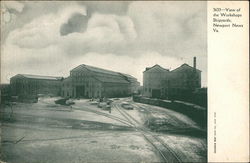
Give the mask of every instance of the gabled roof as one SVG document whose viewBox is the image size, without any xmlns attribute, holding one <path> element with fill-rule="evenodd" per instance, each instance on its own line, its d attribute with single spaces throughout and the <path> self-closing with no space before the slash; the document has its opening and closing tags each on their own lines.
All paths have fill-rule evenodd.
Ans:
<svg viewBox="0 0 250 163">
<path fill-rule="evenodd" d="M 118 73 L 128 78 L 129 78 L 137 80 L 136 78 L 128 74 L 120 73 Z"/>
<path fill-rule="evenodd" d="M 157 67 L 165 71 L 168 71 L 169 73 L 169 69 L 166 69 L 157 64 L 151 67 L 146 67 L 146 70 L 143 72 L 145 72 L 152 69 Z"/>
<path fill-rule="evenodd" d="M 94 77 L 94 78 L 101 82 L 106 83 L 118 83 L 129 84 L 129 82 L 123 78 L 122 77 L 118 78 L 120 77 L 112 78 L 109 77 L 96 75 L 92 77 Z"/>
<path fill-rule="evenodd" d="M 175 72 L 180 70 L 182 68 L 187 68 L 195 70 L 200 72 L 202 71 L 189 65 L 185 63 L 183 64 L 177 68 L 171 71 L 171 72 Z"/>
<path fill-rule="evenodd" d="M 124 77 L 127 81 L 131 83 L 138 82 L 136 78 L 130 75 L 122 73 L 119 74 Z"/>
<path fill-rule="evenodd" d="M 20 77 L 18 76 L 31 79 L 49 80 L 60 80 L 63 78 L 61 77 L 47 76 L 36 75 L 24 74 L 18 74 L 13 77 Z"/>
<path fill-rule="evenodd" d="M 102 82 L 107 83 L 129 83 L 129 82 L 126 78 L 134 79 L 137 80 L 137 79 L 130 75 L 113 71 L 100 68 L 83 64 L 80 65 L 70 71 L 78 70 L 82 68 L 82 69 L 86 69 L 90 71 L 90 72 L 94 72 L 93 75 L 94 78 Z M 110 75 L 112 75 L 112 77 L 108 76 L 105 76 L 105 74 Z M 102 74 L 104 75 L 99 75 Z"/>
<path fill-rule="evenodd" d="M 80 65 L 70 71 L 73 71 L 80 68 L 85 68 L 93 72 L 103 73 L 107 74 L 114 75 L 118 76 L 119 75 L 118 72 L 113 71 L 100 68 L 96 67 L 83 64 Z"/>
</svg>

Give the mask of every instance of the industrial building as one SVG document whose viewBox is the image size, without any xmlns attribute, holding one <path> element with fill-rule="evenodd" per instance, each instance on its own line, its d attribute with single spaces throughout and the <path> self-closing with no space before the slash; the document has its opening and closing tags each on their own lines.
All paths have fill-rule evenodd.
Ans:
<svg viewBox="0 0 250 163">
<path fill-rule="evenodd" d="M 152 97 L 159 98 L 164 96 L 164 91 L 165 83 L 164 83 L 168 76 L 169 76 L 170 72 L 168 69 L 165 69 L 160 66 L 160 65 L 157 64 L 152 67 L 147 67 L 145 71 L 143 73 L 143 95 L 148 97 Z"/>
<path fill-rule="evenodd" d="M 1 96 L 0 100 L 0 104 L 7 102 L 9 99 L 10 101 L 10 85 L 8 84 L 0 84 L 0 98 Z"/>
<path fill-rule="evenodd" d="M 62 81 L 62 91 L 61 95 L 64 97 L 83 98 L 81 97 L 88 98 L 112 97 L 125 97 L 130 95 L 139 87 L 139 83 L 137 79 L 127 74 L 120 73 L 91 66 L 83 64 L 78 66 L 70 71 L 70 76 Z"/>
<path fill-rule="evenodd" d="M 42 76 L 37 75 L 17 74 L 10 79 L 10 83 L 11 95 L 14 96 L 18 96 L 19 99 L 23 99 L 33 97 L 38 95 L 39 94 L 56 95 L 54 96 L 60 95 L 61 89 L 61 83 L 62 77 Z"/>
<path fill-rule="evenodd" d="M 193 67 L 192 67 L 187 64 L 183 64 L 179 67 L 171 71 L 167 69 L 165 69 L 158 65 L 154 65 L 153 67 L 146 68 L 146 69 L 143 73 L 143 95 L 147 97 L 157 98 L 172 99 L 183 99 L 188 98 L 192 92 L 199 88 L 201 88 L 201 71 L 196 68 L 196 57 L 194 57 L 194 63 Z"/>
<path fill-rule="evenodd" d="M 129 85 L 129 89 L 130 95 L 134 93 L 138 93 L 138 90 L 140 86 L 140 84 L 135 77 L 132 76 L 127 74 L 121 73 L 118 74 L 122 75 L 130 84 Z"/>
<path fill-rule="evenodd" d="M 72 86 L 72 82 L 71 77 L 66 77 L 68 78 L 64 78 L 62 81 L 61 86 L 61 96 L 64 97 L 74 97 L 74 90 Z"/>
</svg>

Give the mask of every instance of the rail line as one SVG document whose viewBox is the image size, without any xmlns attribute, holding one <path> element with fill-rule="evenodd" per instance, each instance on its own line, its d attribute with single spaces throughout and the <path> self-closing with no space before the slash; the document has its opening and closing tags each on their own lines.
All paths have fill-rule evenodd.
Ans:
<svg viewBox="0 0 250 163">
<path fill-rule="evenodd" d="M 172 154 L 173 155 L 178 159 L 178 162 L 182 162 L 182 161 L 178 155 L 178 153 L 177 155 L 175 151 L 174 151 L 165 143 L 159 138 L 157 136 L 153 135 L 155 139 L 156 139 L 160 142 L 161 142 L 164 147 L 165 145 L 165 148 L 169 150 Z M 143 106 L 143 107 L 138 105 L 138 104 L 135 103 L 131 104 L 137 108 L 139 108 L 144 110 L 150 114 L 151 114 L 151 113 L 148 108 L 145 107 L 147 106 Z M 175 130 L 171 130 L 169 131 L 173 131 Z M 187 129 L 186 127 L 185 129 Z"/>
<path fill-rule="evenodd" d="M 140 131 L 143 136 L 158 152 L 161 156 L 163 158 L 164 162 L 182 162 L 178 155 L 165 143 L 159 138 L 153 134 L 146 128 L 139 123 L 136 119 L 127 113 L 127 112 L 120 108 L 121 107 L 117 104 L 113 104 L 113 105 L 117 110 L 119 112 L 127 119 L 129 123 L 131 123 L 134 127 Z"/>
<path fill-rule="evenodd" d="M 84 107 L 84 110 L 79 107 L 73 106 L 71 107 L 74 108 L 76 110 L 89 112 L 94 113 L 99 115 L 104 116 L 108 118 L 112 119 L 116 121 L 118 121 L 122 123 L 131 127 L 133 127 L 133 125 L 132 125 L 125 120 L 120 118 L 116 116 L 105 113 L 91 109 L 90 109 L 86 107 Z M 42 100 L 39 101 L 45 104 L 52 104 L 47 102 L 46 102 Z"/>
<path fill-rule="evenodd" d="M 146 140 L 157 150 L 162 158 L 163 158 L 164 162 L 182 162 L 178 155 L 166 144 L 159 138 L 151 133 L 148 129 L 143 126 L 134 118 L 125 111 L 119 107 L 121 106 L 119 105 L 114 103 L 112 104 L 116 109 L 125 119 L 120 118 L 109 114 L 98 111 L 93 110 L 86 107 L 84 107 L 84 110 L 81 109 L 81 108 L 74 106 L 71 107 L 77 110 L 91 112 L 96 114 L 101 115 L 120 122 L 136 129 L 142 134 L 145 139 Z M 46 104 L 51 104 L 41 100 L 39 101 Z M 148 111 L 147 109 L 143 108 L 144 109 Z"/>
<path fill-rule="evenodd" d="M 182 126 L 184 127 L 179 127 L 178 129 L 174 129 L 164 130 L 170 133 L 175 133 L 175 134 L 177 133 L 182 134 L 190 132 L 200 132 L 198 133 L 203 134 L 201 133 L 205 131 L 199 128 L 187 126 Z M 141 106 L 137 103 L 133 102 L 132 103 L 131 105 L 135 107 L 135 108 L 142 109 L 148 113 L 151 114 L 152 114 L 147 105 L 143 104 L 143 106 Z M 175 117 L 173 117 L 171 118 L 177 121 L 179 120 Z M 205 146 L 203 143 L 202 146 Z M 148 114 L 147 115 L 148 118 Z M 180 124 L 179 126 L 181 126 Z"/>
</svg>

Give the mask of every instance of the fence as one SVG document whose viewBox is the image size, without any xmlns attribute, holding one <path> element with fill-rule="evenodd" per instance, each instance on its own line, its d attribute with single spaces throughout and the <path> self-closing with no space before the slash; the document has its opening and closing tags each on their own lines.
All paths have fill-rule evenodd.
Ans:
<svg viewBox="0 0 250 163">
<path fill-rule="evenodd" d="M 158 106 L 172 110 L 183 114 L 188 116 L 204 129 L 208 128 L 207 127 L 207 108 L 203 107 L 193 104 L 185 102 L 179 101 L 172 101 L 156 99 L 147 98 L 142 96 L 133 96 L 133 101 L 141 103 L 153 105 Z"/>
</svg>

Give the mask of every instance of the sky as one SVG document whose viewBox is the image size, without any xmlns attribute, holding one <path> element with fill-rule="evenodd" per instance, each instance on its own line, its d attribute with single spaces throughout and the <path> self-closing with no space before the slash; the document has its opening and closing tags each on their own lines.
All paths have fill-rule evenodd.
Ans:
<svg viewBox="0 0 250 163">
<path fill-rule="evenodd" d="M 196 56 L 197 60 L 197 68 L 202 71 L 202 86 L 207 86 L 207 40 L 206 1 L 186 1 L 188 2 L 180 1 L 175 2 L 173 1 L 122 1 L 118 2 L 112 1 L 89 2 L 73 1 L 5 1 L 1 1 L 1 83 L 9 83 L 10 78 L 17 74 L 31 74 L 68 77 L 71 69 L 81 64 L 86 64 L 106 69 L 129 74 L 137 78 L 142 85 L 143 72 L 146 67 L 150 67 L 158 64 L 164 68 L 172 70 L 185 63 L 193 67 L 193 57 Z"/>
</svg>

